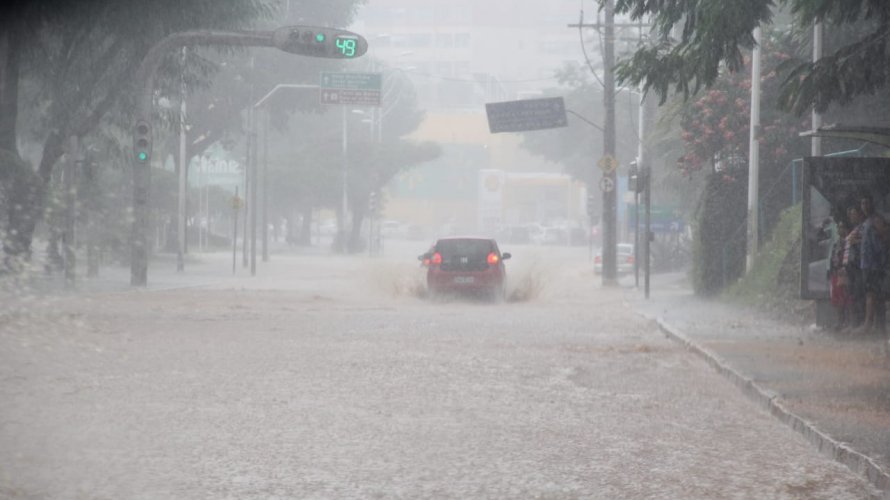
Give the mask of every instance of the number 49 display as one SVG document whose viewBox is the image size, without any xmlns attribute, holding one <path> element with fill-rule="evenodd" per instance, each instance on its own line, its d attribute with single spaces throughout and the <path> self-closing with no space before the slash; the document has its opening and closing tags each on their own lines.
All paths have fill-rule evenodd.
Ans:
<svg viewBox="0 0 890 500">
<path fill-rule="evenodd" d="M 345 57 L 351 57 L 355 56 L 356 50 L 356 40 L 351 38 L 343 38 L 341 37 L 336 39 L 336 46 Z"/>
</svg>

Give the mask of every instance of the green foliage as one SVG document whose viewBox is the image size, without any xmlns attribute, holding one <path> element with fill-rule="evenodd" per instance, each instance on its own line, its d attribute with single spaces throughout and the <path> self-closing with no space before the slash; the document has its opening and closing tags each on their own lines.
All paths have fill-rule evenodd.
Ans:
<svg viewBox="0 0 890 500">
<path fill-rule="evenodd" d="M 783 69 L 791 71 L 783 84 L 781 104 L 800 115 L 813 107 L 823 112 L 833 103 L 847 103 L 859 96 L 872 94 L 886 87 L 888 68 L 890 64 L 890 2 L 883 0 L 867 0 L 852 2 L 845 0 L 698 0 L 686 1 L 616 0 L 616 13 L 629 15 L 635 20 L 652 19 L 654 42 L 640 49 L 629 59 L 620 63 L 617 69 L 619 80 L 636 84 L 643 83 L 646 89 L 654 91 L 664 102 L 673 91 L 687 98 L 716 81 L 722 68 L 734 73 L 744 67 L 742 50 L 754 47 L 753 30 L 759 26 L 769 26 L 775 4 L 791 10 L 797 30 L 807 31 L 815 21 L 824 22 L 827 32 L 855 24 L 860 31 L 854 39 L 828 52 L 816 63 L 808 62 L 808 54 L 803 53 L 800 61 L 785 64 Z M 673 39 L 676 28 L 681 28 L 679 39 Z"/>
<path fill-rule="evenodd" d="M 743 184 L 733 178 L 712 172 L 708 177 L 697 211 L 694 232 L 692 280 L 693 288 L 696 294 L 706 296 L 717 292 L 744 272 L 746 224 L 746 191 Z"/>
<path fill-rule="evenodd" d="M 635 21 L 651 16 L 657 41 L 651 46 L 640 48 L 629 61 L 618 64 L 617 73 L 619 79 L 637 85 L 643 83 L 646 90 L 653 90 L 665 102 L 672 89 L 687 98 L 697 93 L 701 88 L 709 86 L 718 78 L 723 64 L 732 72 L 740 70 L 744 65 L 742 49 L 752 49 L 755 44 L 752 32 L 755 26 L 771 22 L 773 0 L 716 1 L 706 0 L 652 2 L 647 0 L 616 0 L 615 13 L 628 13 Z M 675 41 L 670 37 L 677 27 L 682 28 L 680 40 Z"/>
<path fill-rule="evenodd" d="M 747 72 L 723 73 L 707 91 L 703 91 L 681 110 L 682 136 L 686 151 L 679 166 L 687 173 L 710 167 L 715 160 L 720 159 L 728 167 L 734 158 L 736 162 L 747 163 L 749 128 L 751 78 Z M 777 101 L 781 80 L 776 71 L 772 70 L 764 73 L 761 78 L 762 93 L 761 134 L 759 138 L 762 161 L 761 169 L 766 172 L 767 185 L 773 184 L 770 172 L 776 173 L 790 161 L 808 154 L 805 141 L 799 140 L 799 133 L 810 128 L 808 120 L 802 120 L 779 110 L 771 104 Z M 764 66 L 771 67 L 789 59 L 795 50 L 795 45 L 787 35 L 765 32 L 764 37 Z"/>
<path fill-rule="evenodd" d="M 798 204 L 784 211 L 772 234 L 771 239 L 763 245 L 755 260 L 753 269 L 727 290 L 726 296 L 731 299 L 765 308 L 778 310 L 787 309 L 787 305 L 799 301 L 800 285 L 801 204 Z"/>
<path fill-rule="evenodd" d="M 21 270 L 25 259 L 29 257 L 29 240 L 24 238 L 23 229 L 33 231 L 37 221 L 39 212 L 34 208 L 40 204 L 43 195 L 39 178 L 35 175 L 32 166 L 23 160 L 15 153 L 0 149 L 0 207 L 3 211 L 0 215 L 0 241 L 2 241 L 3 259 L 0 273 Z"/>
<path fill-rule="evenodd" d="M 29 193 L 26 203 L 11 204 L 12 197 L 1 198 L 2 218 L 0 225 L 17 238 L 3 238 L 6 254 L 28 254 L 36 222 L 43 214 L 43 193 L 49 188 L 57 160 L 64 154 L 63 143 L 72 135 L 87 139 L 88 144 L 105 147 L 97 156 L 102 163 L 88 192 L 91 199 L 109 197 L 106 203 L 90 203 L 93 219 L 101 219 L 103 213 L 120 214 L 128 206 L 118 198 L 127 187 L 111 181 L 119 178 L 108 169 L 121 161 L 127 167 L 128 131 L 135 95 L 132 91 L 136 69 L 151 46 L 170 33 L 202 29 L 226 30 L 267 29 L 284 21 L 330 25 L 347 25 L 363 0 L 289 0 L 160 0 L 148 2 L 132 0 L 92 1 L 59 0 L 51 2 L 18 2 L 0 12 L 0 35 L 9 36 L 21 53 L 19 94 L 13 97 L 0 94 L 0 98 L 18 99 L 19 121 L 11 143 L 20 142 L 31 157 L 40 158 L 38 183 L 32 191 L 13 192 L 17 196 Z M 196 135 L 204 133 L 209 140 L 193 142 L 193 154 L 215 140 L 231 140 L 241 132 L 240 112 L 252 102 L 243 77 L 238 92 L 222 89 L 229 99 L 197 101 L 195 117 Z M 207 89 L 224 61 L 208 58 L 208 51 L 189 51 L 184 79 L 191 89 Z M 177 103 L 183 69 L 177 52 L 168 56 L 155 81 L 162 97 L 173 96 L 168 101 Z M 159 134 L 178 122 L 178 107 L 159 108 L 161 120 L 154 125 Z M 130 231 L 113 224 L 102 224 L 101 228 L 115 228 L 115 238 L 125 242 Z M 154 195 L 155 217 L 161 217 L 170 206 Z M 12 130 L 9 113 L 0 116 L 3 131 Z M 224 50 L 218 52 L 246 60 L 245 54 Z M 155 181 L 165 182 L 162 174 Z"/>
</svg>

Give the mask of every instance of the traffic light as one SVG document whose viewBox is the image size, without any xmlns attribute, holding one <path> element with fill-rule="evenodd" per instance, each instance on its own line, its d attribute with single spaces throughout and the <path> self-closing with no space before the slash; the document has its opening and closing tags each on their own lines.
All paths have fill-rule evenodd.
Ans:
<svg viewBox="0 0 890 500">
<path fill-rule="evenodd" d="M 137 164 L 144 165 L 149 164 L 152 146 L 152 137 L 150 124 L 144 120 L 140 120 L 135 124 L 133 141 L 134 147 L 134 152 Z"/>
<path fill-rule="evenodd" d="M 351 59 L 360 57 L 367 52 L 368 44 L 365 38 L 355 33 L 340 29 L 305 26 L 291 26 L 277 29 L 273 34 L 274 45 L 281 50 L 294 54 L 312 57 L 343 59 Z"/>
<path fill-rule="evenodd" d="M 637 166 L 636 162 L 632 162 L 628 167 L 628 191 L 638 193 L 642 191 L 641 187 L 642 183 L 639 180 L 639 170 Z"/>
<path fill-rule="evenodd" d="M 376 214 L 378 206 L 377 199 L 377 195 L 376 191 L 371 191 L 369 195 L 369 211 L 372 215 Z"/>
</svg>

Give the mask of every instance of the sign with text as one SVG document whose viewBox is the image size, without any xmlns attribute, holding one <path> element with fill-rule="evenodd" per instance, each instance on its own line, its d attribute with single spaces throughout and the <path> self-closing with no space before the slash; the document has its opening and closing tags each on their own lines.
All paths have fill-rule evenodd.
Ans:
<svg viewBox="0 0 890 500">
<path fill-rule="evenodd" d="M 326 72 L 322 72 L 319 95 L 321 104 L 333 104 L 375 106 L 381 106 L 382 73 Z"/>
<path fill-rule="evenodd" d="M 377 106 L 381 106 L 381 97 L 380 92 L 363 90 L 337 89 L 320 89 L 320 103 L 332 105 L 340 104 L 349 105 Z"/>
<path fill-rule="evenodd" d="M 567 119 L 563 97 L 510 101 L 486 104 L 486 112 L 491 133 L 516 132 L 539 130 L 563 127 L 567 126 Z"/>
</svg>

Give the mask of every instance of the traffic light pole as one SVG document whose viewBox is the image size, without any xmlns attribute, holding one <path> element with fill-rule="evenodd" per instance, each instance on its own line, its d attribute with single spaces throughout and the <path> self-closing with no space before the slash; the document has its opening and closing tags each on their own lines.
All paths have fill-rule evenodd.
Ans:
<svg viewBox="0 0 890 500">
<path fill-rule="evenodd" d="M 605 4 L 604 43 L 604 79 L 604 105 L 605 115 L 603 145 L 603 152 L 606 157 L 615 157 L 616 143 L 615 100 L 615 79 L 614 70 L 615 60 L 614 47 L 615 37 L 614 14 L 614 0 L 607 0 Z M 617 269 L 616 264 L 617 236 L 616 189 L 612 189 L 603 193 L 603 248 L 602 255 L 603 261 L 602 286 L 617 286 Z M 610 178 L 614 187 L 616 183 L 616 173 L 613 168 L 610 172 L 604 174 L 604 178 Z"/>
<path fill-rule="evenodd" d="M 341 253 L 348 253 L 347 234 L 348 196 L 348 126 L 346 105 L 342 105 L 342 152 L 342 168 L 341 177 L 342 185 L 341 202 L 338 233 L 339 231 L 339 245 Z"/>
<path fill-rule="evenodd" d="M 261 207 L 262 211 L 261 215 L 262 257 L 263 262 L 269 262 L 268 235 L 268 177 L 269 173 L 268 148 L 268 138 L 271 127 L 271 119 L 269 111 L 265 106 L 266 101 L 281 89 L 320 89 L 319 85 L 303 84 L 277 84 L 264 96 L 252 105 L 252 111 L 255 115 L 262 107 L 264 111 L 263 146 L 263 171 L 261 176 L 262 180 L 260 188 Z M 253 137 L 257 137 L 259 133 L 257 129 L 257 122 L 256 120 L 252 122 Z"/>
<path fill-rule="evenodd" d="M 177 221 L 178 231 L 177 272 L 184 272 L 184 256 L 186 252 L 187 228 L 187 209 L 186 205 L 187 193 L 187 148 L 186 125 L 187 103 L 187 90 L 185 80 L 185 64 L 188 50 L 183 46 L 182 51 L 182 64 L 180 85 L 181 89 L 181 95 L 179 125 L 179 138 L 178 213 Z"/>
<path fill-rule="evenodd" d="M 150 123 L 153 109 L 154 77 L 165 55 L 174 49 L 190 45 L 212 45 L 257 46 L 274 47 L 273 32 L 231 32 L 209 31 L 189 31 L 169 35 L 161 40 L 150 49 L 137 70 L 136 79 L 142 86 L 137 104 L 136 117 L 138 122 Z M 149 245 L 148 241 L 151 174 L 150 158 L 143 162 L 134 157 L 133 186 L 133 222 L 131 238 L 131 277 L 130 281 L 132 286 L 147 286 L 147 277 Z"/>
<path fill-rule="evenodd" d="M 651 169 L 647 166 L 642 167 L 645 171 L 645 186 L 644 190 L 645 206 L 645 228 L 644 243 L 645 247 L 644 256 L 644 267 L 645 271 L 644 284 L 644 294 L 646 299 L 649 299 L 650 285 L 650 276 L 651 272 L 650 265 L 650 244 L 652 235 L 651 230 Z"/>
<path fill-rule="evenodd" d="M 142 125 L 151 123 L 155 75 L 165 55 L 177 48 L 193 45 L 214 45 L 264 47 L 274 47 L 286 52 L 312 57 L 347 59 L 360 57 L 367 52 L 368 44 L 364 38 L 354 33 L 333 28 L 322 28 L 307 26 L 280 27 L 274 31 L 249 31 L 231 32 L 208 30 L 187 31 L 168 35 L 150 48 L 137 69 L 135 77 L 141 88 L 137 99 L 135 139 L 142 136 L 136 131 Z M 151 135 L 149 126 L 148 134 L 147 155 L 134 155 L 133 190 L 133 222 L 131 238 L 131 286 L 147 286 L 148 255 L 149 203 L 151 177 L 150 164 Z"/>
</svg>

